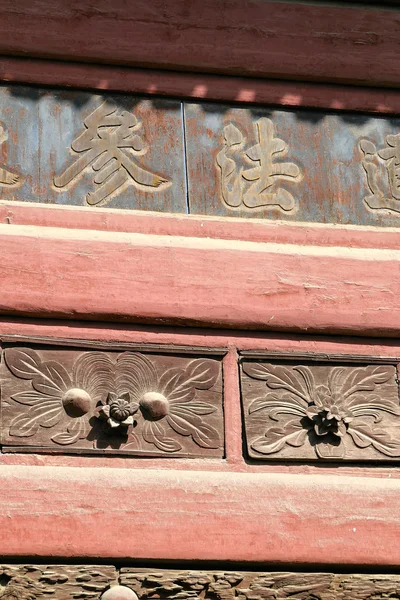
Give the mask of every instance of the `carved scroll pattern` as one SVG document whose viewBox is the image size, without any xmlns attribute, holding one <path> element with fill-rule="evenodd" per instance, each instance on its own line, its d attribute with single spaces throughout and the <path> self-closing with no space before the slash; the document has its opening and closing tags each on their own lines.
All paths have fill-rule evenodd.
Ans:
<svg viewBox="0 0 400 600">
<path fill-rule="evenodd" d="M 141 600 L 159 599 L 164 600 L 184 600 L 190 598 L 194 600 L 277 600 L 290 598 L 297 600 L 381 600 L 400 597 L 400 575 L 372 575 L 290 572 L 254 572 L 210 571 L 168 571 L 132 568 L 121 568 L 120 577 L 121 584 L 131 587 Z"/>
<path fill-rule="evenodd" d="M 123 452 L 221 456 L 223 446 L 221 369 L 219 360 L 204 358 L 191 359 L 127 352 L 121 353 L 57 351 L 37 351 L 30 348 L 7 348 L 4 353 L 6 377 L 3 387 L 3 440 L 8 445 L 52 446 L 62 448 L 87 448 L 119 450 Z"/>
<path fill-rule="evenodd" d="M 95 599 L 100 600 L 102 594 L 110 587 L 118 583 L 135 591 L 140 600 L 183 600 L 187 599 L 200 600 L 278 600 L 288 598 L 299 600 L 381 600 L 400 597 L 400 576 L 396 574 L 335 574 L 327 572 L 295 572 L 279 571 L 271 572 L 231 571 L 167 570 L 126 567 L 120 569 L 106 565 L 97 566 L 89 565 L 29 565 L 13 564 L 0 566 L 0 600 L 36 600 L 55 599 L 60 600 Z"/>
<path fill-rule="evenodd" d="M 259 362 L 244 362 L 242 366 L 242 381 L 248 451 L 253 458 L 295 458 L 299 459 L 320 458 L 358 460 L 400 458 L 400 406 L 396 370 L 395 366 L 333 366 L 321 365 L 315 366 L 275 364 Z"/>
</svg>

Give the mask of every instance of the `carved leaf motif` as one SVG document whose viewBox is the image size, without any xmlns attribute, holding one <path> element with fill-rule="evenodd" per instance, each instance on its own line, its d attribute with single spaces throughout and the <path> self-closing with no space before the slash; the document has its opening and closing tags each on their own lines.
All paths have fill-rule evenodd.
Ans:
<svg viewBox="0 0 400 600">
<path fill-rule="evenodd" d="M 358 392 L 375 390 L 376 385 L 379 384 L 386 383 L 393 375 L 393 367 L 380 366 L 378 367 L 373 366 L 363 367 L 353 369 L 342 385 L 342 393 L 344 398 L 348 398 L 352 395 Z"/>
<path fill-rule="evenodd" d="M 21 413 L 14 418 L 10 425 L 10 435 L 18 437 L 28 437 L 35 434 L 39 425 L 50 428 L 55 425 L 61 420 L 62 414 L 62 407 L 57 401 L 51 400 L 47 400 L 35 406 L 30 410 L 28 415 Z"/>
<path fill-rule="evenodd" d="M 5 350 L 4 357 L 7 366 L 13 374 L 19 378 L 26 379 L 31 379 L 40 371 L 41 359 L 39 355 L 33 350 L 26 348 L 21 349 L 19 348 L 10 348 Z"/>
<path fill-rule="evenodd" d="M 283 389 L 292 394 L 302 401 L 302 405 L 305 407 L 313 401 L 313 392 L 315 385 L 313 381 L 313 377 L 311 371 L 306 367 L 300 367 L 294 368 L 277 365 L 258 363 L 244 363 L 243 368 L 244 372 L 252 378 L 265 380 L 267 385 L 271 389 Z"/>
<path fill-rule="evenodd" d="M 72 378 L 74 386 L 79 387 L 85 390 L 94 398 L 98 400 L 102 400 L 106 398 L 108 391 L 115 389 L 115 367 L 113 362 L 108 356 L 101 352 L 87 352 L 80 355 L 74 363 L 72 373 Z"/>
<path fill-rule="evenodd" d="M 12 396 L 12 399 L 16 401 L 17 403 L 29 406 L 33 406 L 34 404 L 43 402 L 43 395 L 39 393 L 34 390 L 28 390 L 26 391 L 18 392 Z"/>
<path fill-rule="evenodd" d="M 288 395 L 278 396 L 279 395 L 269 393 L 267 396 L 255 399 L 250 405 L 249 410 L 249 415 L 262 410 L 269 409 L 270 411 L 268 414 L 271 419 L 276 420 L 280 414 L 290 414 L 302 416 L 306 415 L 306 409 L 302 400 L 295 396 Z"/>
<path fill-rule="evenodd" d="M 262 454 L 272 454 L 280 451 L 287 444 L 294 447 L 299 447 L 305 444 L 308 432 L 301 425 L 297 419 L 292 419 L 286 423 L 285 427 L 278 427 L 274 425 L 266 430 L 265 435 L 255 440 L 251 445 L 254 450 Z"/>
<path fill-rule="evenodd" d="M 396 403 L 389 398 L 375 395 L 357 395 L 347 404 L 354 416 L 373 416 L 376 423 L 382 420 L 382 411 L 394 415 L 400 416 L 400 406 L 398 402 Z"/>
<path fill-rule="evenodd" d="M 50 439 L 56 443 L 62 445 L 70 445 L 74 443 L 79 439 L 85 438 L 88 434 L 90 429 L 89 424 L 86 419 L 79 418 L 72 421 L 70 425 L 67 428 L 67 432 L 61 432 L 57 434 Z"/>
<path fill-rule="evenodd" d="M 348 428 L 348 433 L 352 438 L 356 445 L 362 448 L 372 446 L 387 456 L 396 457 L 400 456 L 400 442 L 391 439 L 391 438 L 387 431 L 383 429 L 372 428 L 368 423 L 361 422 L 357 422 L 357 424 Z"/>
<path fill-rule="evenodd" d="M 147 442 L 154 445 L 162 451 L 169 453 L 173 453 L 178 451 L 182 449 L 181 444 L 175 439 L 166 437 L 165 427 L 159 422 L 146 422 L 144 426 L 143 433 L 143 439 Z"/>
<path fill-rule="evenodd" d="M 194 398 L 195 394 L 195 389 L 209 389 L 215 384 L 219 374 L 219 365 L 218 361 L 207 359 L 198 359 L 190 362 L 184 371 L 180 369 L 171 369 L 161 376 L 159 386 L 161 392 L 168 398 L 170 402 L 188 402 Z"/>
<path fill-rule="evenodd" d="M 168 417 L 168 421 L 171 427 L 179 434 L 185 436 L 192 436 L 193 439 L 199 446 L 210 449 L 219 447 L 219 435 L 218 431 L 206 423 L 202 421 L 200 417 L 193 415 L 182 416 L 178 414 L 170 414 Z"/>
</svg>

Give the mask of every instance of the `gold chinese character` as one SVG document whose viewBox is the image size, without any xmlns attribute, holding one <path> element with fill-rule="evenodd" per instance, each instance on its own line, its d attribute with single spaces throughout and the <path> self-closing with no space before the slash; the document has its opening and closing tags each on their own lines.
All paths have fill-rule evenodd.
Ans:
<svg viewBox="0 0 400 600">
<path fill-rule="evenodd" d="M 126 111 L 118 112 L 117 106 L 110 102 L 105 102 L 84 120 L 85 131 L 72 142 L 71 147 L 77 155 L 75 162 L 71 165 L 59 176 L 54 177 L 54 184 L 56 188 L 65 188 L 78 179 L 86 170 L 91 168 L 94 173 L 94 183 L 96 187 L 95 192 L 89 192 L 86 199 L 88 204 L 95 205 L 109 198 L 123 187 L 131 184 L 145 191 L 152 191 L 165 188 L 170 182 L 164 178 L 139 165 L 134 155 L 143 154 L 144 146 L 142 138 L 136 133 L 141 124 L 133 114 Z"/>
<path fill-rule="evenodd" d="M 217 156 L 217 161 L 220 171 L 221 194 L 224 201 L 228 206 L 236 208 L 242 205 L 250 209 L 270 206 L 290 212 L 295 206 L 293 195 L 279 185 L 281 181 L 296 182 L 302 179 L 299 167 L 293 163 L 283 162 L 275 162 L 276 158 L 281 158 L 287 154 L 288 146 L 283 140 L 274 137 L 274 126 L 271 120 L 267 118 L 260 118 L 255 125 L 258 143 L 245 150 L 246 142 L 242 133 L 235 125 L 231 124 L 224 127 L 224 146 Z"/>
<path fill-rule="evenodd" d="M 362 165 L 366 174 L 368 186 L 372 194 L 363 198 L 368 207 L 374 210 L 383 209 L 388 209 L 396 212 L 400 212 L 400 134 L 386 136 L 386 147 L 378 151 L 374 143 L 366 139 L 360 140 L 360 148 L 363 154 Z"/>
<path fill-rule="evenodd" d="M 0 186 L 4 185 L 9 186 L 17 186 L 23 184 L 23 179 L 17 174 L 3 167 L 0 167 Z M 0 122 L 0 146 L 7 140 L 7 135 L 5 126 Z"/>
</svg>

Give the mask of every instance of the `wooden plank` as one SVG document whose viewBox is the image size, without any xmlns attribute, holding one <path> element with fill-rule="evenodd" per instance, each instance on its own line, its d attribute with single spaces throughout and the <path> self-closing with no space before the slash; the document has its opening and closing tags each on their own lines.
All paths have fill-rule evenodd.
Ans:
<svg viewBox="0 0 400 600">
<path fill-rule="evenodd" d="M 302 79 L 312 79 L 398 86 L 400 82 L 396 57 L 399 50 L 398 32 L 399 16 L 396 11 L 363 8 L 326 6 L 291 3 L 234 0 L 227 11 L 224 4 L 217 4 L 212 0 L 205 0 L 199 13 L 197 1 L 175 0 L 166 4 L 159 0 L 135 2 L 135 12 L 128 12 L 124 0 L 119 0 L 111 5 L 103 0 L 94 7 L 76 0 L 67 4 L 61 0 L 30 3 L 25 0 L 8 0 L 2 4 L 2 18 L 0 28 L 0 53 L 7 55 L 24 55 L 163 68 Z"/>
<path fill-rule="evenodd" d="M 42 564 L 38 565 L 26 564 L 10 564 L 6 565 L 1 564 L 0 571 L 2 598 L 6 600 L 41 600 L 55 598 L 59 600 L 68 600 L 76 598 L 98 599 L 100 594 L 111 584 L 115 584 L 117 579 L 117 570 L 114 566 L 102 565 L 62 565 Z"/>
<path fill-rule="evenodd" d="M 171 349 L 162 353 L 85 351 L 56 346 L 14 346 L 6 346 L 2 354 L 1 444 L 4 450 L 11 446 L 22 451 L 35 447 L 38 451 L 83 452 L 135 455 L 193 457 L 222 457 L 224 452 L 224 439 L 222 405 L 222 378 L 221 363 L 214 358 L 205 358 L 200 355 L 183 358 Z"/>
<path fill-rule="evenodd" d="M 208 600 L 216 597 L 220 600 L 233 600 L 238 597 L 244 600 L 265 598 L 280 599 L 292 597 L 307 600 L 315 598 L 326 600 L 368 600 L 372 597 L 377 600 L 381 600 L 400 594 L 400 579 L 398 575 L 376 574 L 338 574 L 319 572 L 312 573 L 298 572 L 255 572 L 218 570 L 220 571 L 169 570 L 121 567 L 120 582 L 136 592 L 140 599 L 151 595 L 164 600 L 168 599 L 177 600 L 184 594 L 203 597 Z"/>
<path fill-rule="evenodd" d="M 355 461 L 400 460 L 400 414 L 399 391 L 397 380 L 398 364 L 382 363 L 376 364 L 356 362 L 350 365 L 345 362 L 312 361 L 312 363 L 293 358 L 287 362 L 278 357 L 274 360 L 243 361 L 241 367 L 241 390 L 248 456 L 258 460 L 317 460 L 321 459 Z"/>
<path fill-rule="evenodd" d="M 298 564 L 397 565 L 400 561 L 398 512 L 400 508 L 400 480 L 355 477 L 256 473 L 218 473 L 165 470 L 99 468 L 1 466 L 0 477 L 2 493 L 2 510 L 0 516 L 0 551 L 3 556 L 34 556 L 106 558 L 112 554 L 114 559 L 207 560 L 255 562 L 271 564 Z M 243 540 L 252 540 L 244 545 Z"/>
<path fill-rule="evenodd" d="M 396 250 L 380 250 L 247 242 L 121 233 L 117 237 L 111 232 L 91 232 L 79 230 L 0 225 L 0 243 L 2 291 L 0 298 L 0 310 L 3 314 L 144 322 L 274 330 L 393 336 L 399 335 L 399 285 L 400 253 Z"/>
<path fill-rule="evenodd" d="M 45 206 L 38 204 L 31 205 L 27 203 L 9 202 L 0 202 L 0 223 L 15 225 L 28 225 L 120 232 L 129 232 L 160 235 L 262 242 L 285 243 L 302 245 L 331 246 L 342 246 L 354 248 L 381 248 L 400 249 L 400 238 L 398 228 L 387 228 L 383 231 L 372 227 L 343 226 L 339 227 L 328 224 L 277 222 L 260 219 L 245 220 L 233 217 L 229 219 L 208 216 L 157 214 L 149 212 L 114 210 L 98 208 L 94 211 L 89 207 L 81 207 L 78 212 L 73 208 L 66 206 Z"/>
<path fill-rule="evenodd" d="M 237 108 L 231 105 L 185 104 L 189 209 L 193 214 L 208 214 L 294 221 L 381 226 L 400 226 L 400 196 L 396 186 L 389 183 L 397 181 L 391 175 L 391 164 L 380 156 L 391 156 L 400 128 L 400 120 L 317 112 L 285 111 L 268 108 Z"/>
<path fill-rule="evenodd" d="M 0 187 L 2 199 L 32 201 L 48 203 L 83 205 L 176 212 L 187 212 L 181 102 L 176 101 L 158 100 L 157 102 L 133 97 L 103 95 L 66 91 L 55 92 L 50 90 L 14 86 L 10 87 L 0 86 L 0 111 L 4 135 L 0 135 L 0 170 Z M 11 177 L 12 172 L 16 174 L 17 180 Z"/>
<path fill-rule="evenodd" d="M 66 88 L 70 87 L 110 92 L 115 91 L 130 93 L 193 99 L 194 100 L 211 100 L 233 102 L 239 102 L 245 105 L 254 103 L 285 106 L 295 108 L 301 107 L 316 108 L 384 114 L 400 114 L 400 96 L 397 90 L 384 88 L 364 88 L 348 85 L 297 82 L 245 77 L 221 76 L 210 74 L 191 73 L 90 64 L 82 64 L 39 59 L 1 56 L 0 61 L 0 81 L 12 83 L 21 83 Z"/>
</svg>

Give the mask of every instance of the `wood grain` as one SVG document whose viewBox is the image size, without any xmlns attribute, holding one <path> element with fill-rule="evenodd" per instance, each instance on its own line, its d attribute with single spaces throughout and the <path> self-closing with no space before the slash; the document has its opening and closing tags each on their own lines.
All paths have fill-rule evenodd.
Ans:
<svg viewBox="0 0 400 600">
<path fill-rule="evenodd" d="M 294 598 L 299 600 L 380 600 L 400 595 L 400 577 L 396 575 L 351 574 L 347 575 L 329 573 L 283 572 L 207 571 L 150 570 L 122 567 L 120 575 L 121 583 L 133 589 L 141 600 L 153 598 L 167 599 L 190 598 L 204 598 L 208 600 L 256 600 Z"/>
<path fill-rule="evenodd" d="M 101 593 L 111 584 L 116 583 L 117 577 L 116 567 L 104 565 L 99 566 L 85 565 L 50 565 L 12 564 L 7 565 L 1 564 L 0 569 L 0 599 L 5 600 L 42 600 L 47 599 L 68 600 L 74 598 L 98 599 Z"/>
<path fill-rule="evenodd" d="M 2 510 L 0 514 L 0 552 L 4 557 L 49 556 L 62 558 L 83 557 L 88 561 L 98 558 L 112 559 L 234 561 L 250 563 L 290 564 L 398 565 L 400 561 L 399 534 L 400 480 L 385 478 L 287 474 L 281 473 L 232 473 L 165 469 L 127 468 L 32 467 L 3 465 L 0 471 L 0 483 L 2 491 Z"/>
<path fill-rule="evenodd" d="M 0 296 L 0 313 L 6 314 L 98 320 L 196 325 L 218 327 L 390 336 L 399 335 L 400 283 L 396 275 L 400 269 L 400 256 L 397 250 L 378 250 L 247 242 L 136 234 L 119 234 L 118 238 L 111 232 L 92 232 L 76 230 L 0 225 L 0 275 L 2 279 L 2 292 Z"/>
<path fill-rule="evenodd" d="M 396 89 L 367 87 L 367 89 L 349 85 L 296 82 L 269 79 L 241 77 L 211 74 L 176 72 L 157 69 L 145 69 L 84 63 L 68 62 L 29 58 L 1 56 L 0 61 L 0 80 L 5 82 L 41 85 L 48 85 L 59 88 L 71 87 L 109 92 L 114 91 L 155 96 L 165 96 L 177 98 L 190 98 L 194 100 L 209 100 L 239 102 L 244 105 L 254 103 L 294 107 L 305 107 L 384 114 L 398 114 L 400 110 L 400 95 Z"/>
<path fill-rule="evenodd" d="M 270 598 L 276 600 L 292 597 L 300 600 L 382 600 L 400 595 L 400 575 L 380 574 L 342 574 L 327 572 L 312 572 L 268 571 L 258 572 L 219 570 L 168 570 L 131 567 L 94 566 L 14 564 L 0 566 L 0 592 L 2 600 L 43 600 L 47 598 L 56 598 L 60 600 L 68 600 L 78 598 L 99 598 L 101 593 L 111 584 L 111 590 L 117 580 L 128 590 L 134 590 L 140 600 L 154 598 L 162 600 L 175 600 L 186 598 L 213 600 L 261 600 Z"/>
<path fill-rule="evenodd" d="M 221 365 L 218 360 L 196 356 L 182 358 L 173 353 L 149 354 L 130 352 L 115 353 L 73 350 L 61 347 L 7 346 L 2 355 L 1 440 L 4 448 L 11 446 L 22 451 L 34 448 L 42 451 L 115 453 L 141 455 L 199 457 L 222 457 L 224 444 L 222 408 L 222 380 Z"/>
<path fill-rule="evenodd" d="M 304 80 L 315 79 L 397 87 L 400 83 L 397 60 L 399 49 L 398 30 L 400 14 L 391 10 L 271 2 L 234 0 L 227 11 L 225 4 L 206 0 L 199 12 L 197 0 L 176 0 L 167 3 L 162 0 L 137 1 L 133 11 L 128 11 L 126 3 L 122 0 L 110 4 L 102 0 L 94 7 L 87 2 L 42 1 L 33 3 L 26 0 L 2 1 L 2 18 L 0 26 L 0 53 L 6 55 L 22 55 L 92 62 L 122 64 L 159 68 L 276 77 Z"/>
</svg>

